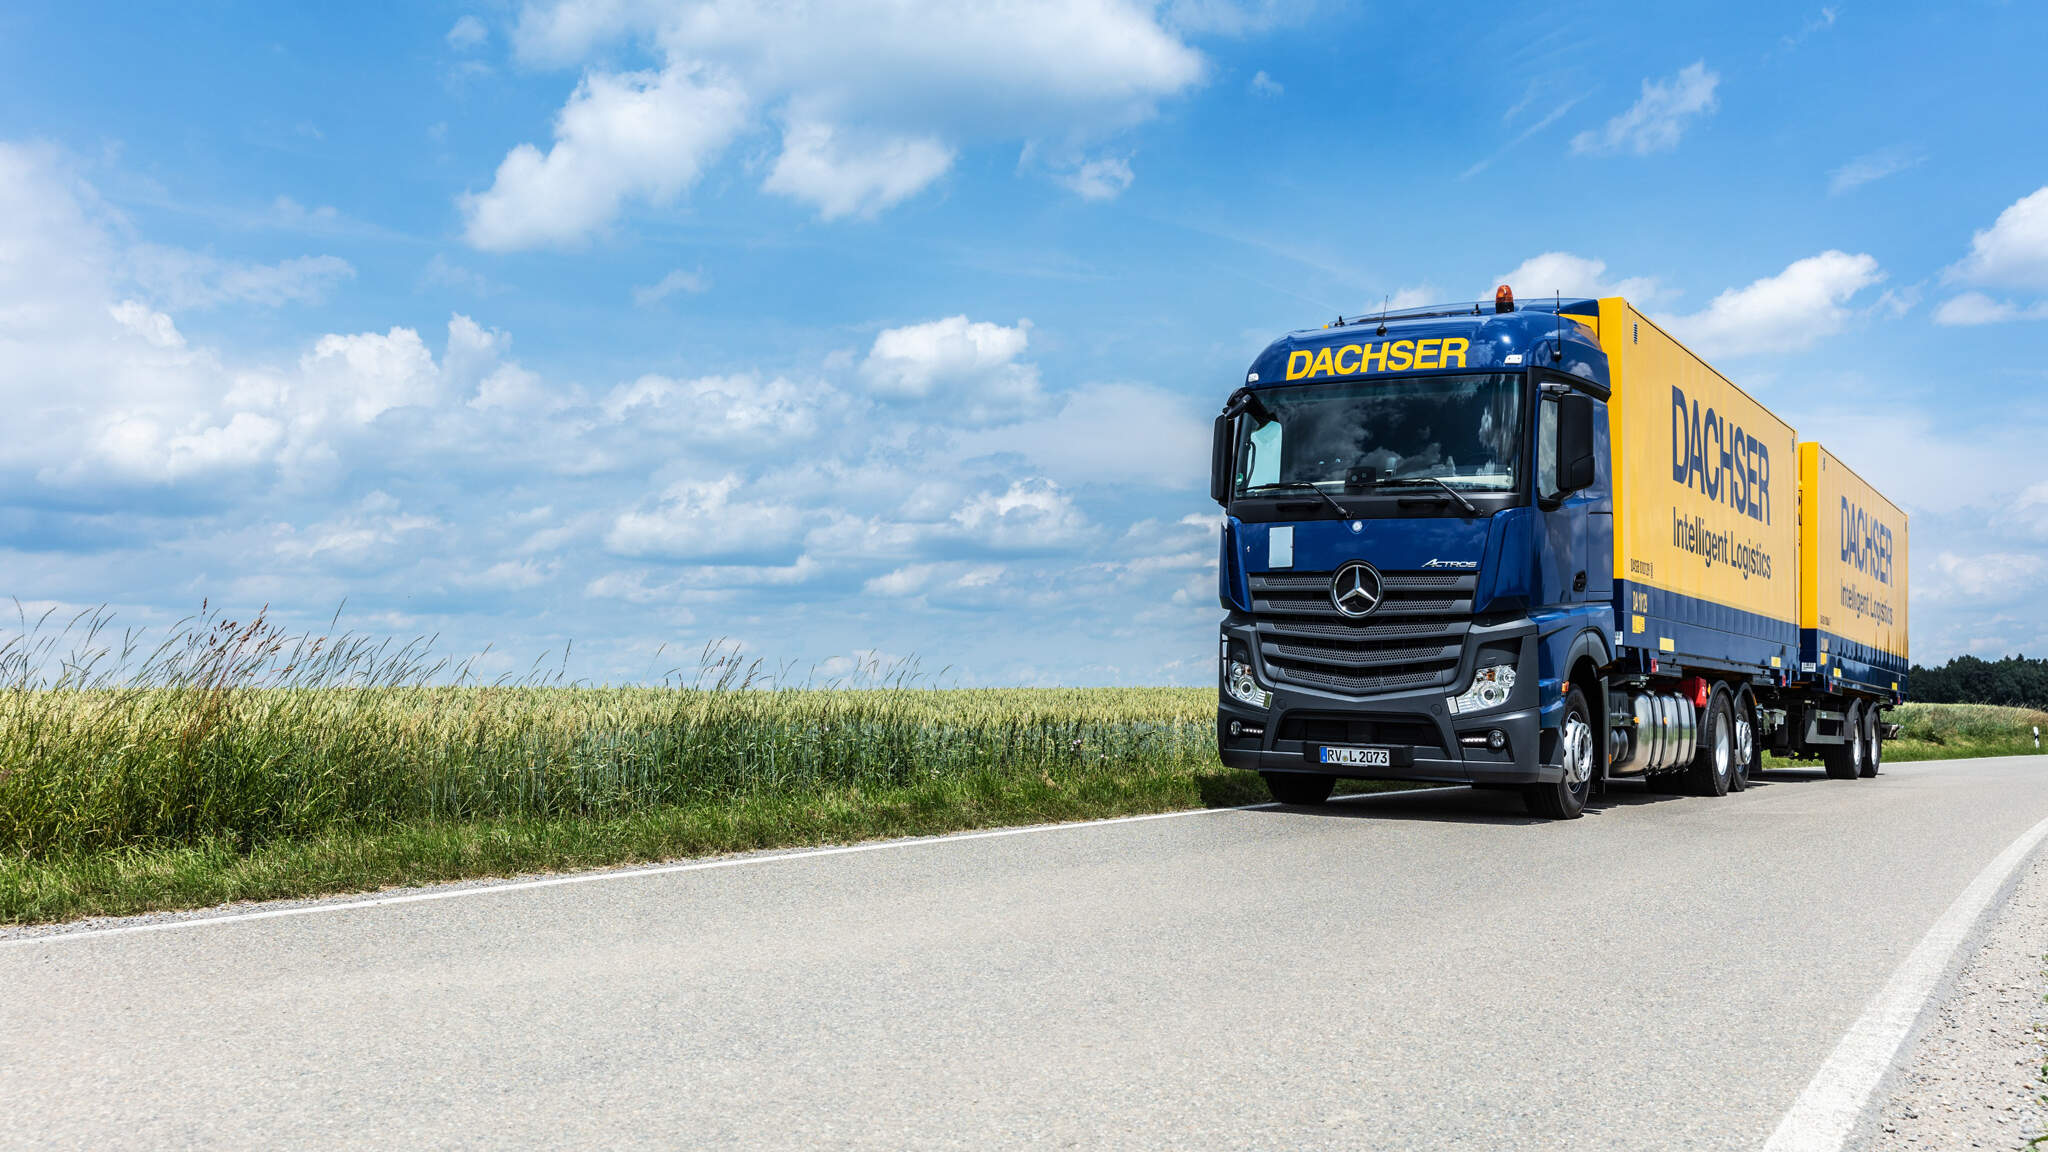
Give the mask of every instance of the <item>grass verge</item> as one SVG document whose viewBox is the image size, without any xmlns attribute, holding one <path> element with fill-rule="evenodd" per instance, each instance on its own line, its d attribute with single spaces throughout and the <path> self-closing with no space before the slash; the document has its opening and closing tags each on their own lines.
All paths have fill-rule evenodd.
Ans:
<svg viewBox="0 0 2048 1152">
<path fill-rule="evenodd" d="M 143 846 L 0 861 L 0 923 L 33 924 L 250 901 L 355 893 L 469 879 L 579 870 L 729 853 L 1267 802 L 1270 798 L 1256 774 L 1221 768 L 1058 777 L 983 776 L 922 782 L 906 786 L 839 789 L 806 796 L 759 796 L 678 806 L 615 817 L 515 818 L 339 830 L 244 848 L 225 836 L 185 845 Z M 1365 792 L 1415 787 L 1410 784 L 1349 782 L 1340 791 Z"/>
</svg>

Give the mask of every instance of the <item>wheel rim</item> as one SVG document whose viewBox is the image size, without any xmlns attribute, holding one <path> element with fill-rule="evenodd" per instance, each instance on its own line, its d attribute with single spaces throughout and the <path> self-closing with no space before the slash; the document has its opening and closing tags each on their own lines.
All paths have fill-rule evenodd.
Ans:
<svg viewBox="0 0 2048 1152">
<path fill-rule="evenodd" d="M 1716 715 L 1714 722 L 1713 751 L 1717 776 L 1724 780 L 1728 778 L 1732 769 L 1733 753 L 1733 734 L 1727 713 L 1723 711 Z"/>
<path fill-rule="evenodd" d="M 1865 746 L 1861 723 L 1855 726 L 1849 741 L 1851 765 L 1860 772 L 1865 760 Z"/>
<path fill-rule="evenodd" d="M 1737 762 L 1745 771 L 1754 761 L 1754 727 L 1748 716 L 1745 714 L 1737 717 L 1735 728 L 1735 749 Z"/>
<path fill-rule="evenodd" d="M 1593 743 L 1591 727 L 1582 716 L 1574 713 L 1567 716 L 1563 733 L 1564 767 L 1568 787 L 1575 793 L 1580 793 L 1588 787 L 1593 768 Z"/>
<path fill-rule="evenodd" d="M 1867 741 L 1869 766 L 1874 769 L 1882 765 L 1882 741 L 1873 723 L 1869 731 Z"/>
</svg>

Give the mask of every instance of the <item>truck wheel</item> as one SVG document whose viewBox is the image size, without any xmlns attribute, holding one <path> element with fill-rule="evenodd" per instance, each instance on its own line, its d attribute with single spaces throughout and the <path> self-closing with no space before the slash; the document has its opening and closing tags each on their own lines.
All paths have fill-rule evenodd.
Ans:
<svg viewBox="0 0 2048 1152">
<path fill-rule="evenodd" d="M 1862 772 L 1861 706 L 1852 703 L 1846 711 L 1842 729 L 1843 742 L 1839 745 L 1822 747 L 1822 758 L 1827 776 L 1832 779 L 1856 779 Z"/>
<path fill-rule="evenodd" d="M 1717 685 L 1713 691 L 1701 725 L 1704 741 L 1697 752 L 1691 768 L 1686 774 L 1690 792 L 1696 795 L 1714 797 L 1725 795 L 1729 790 L 1736 756 L 1734 710 L 1727 691 Z"/>
<path fill-rule="evenodd" d="M 1593 778 L 1599 768 L 1590 709 L 1581 690 L 1574 686 L 1566 696 L 1564 714 L 1559 726 L 1558 747 L 1563 770 L 1560 780 L 1554 783 L 1528 785 L 1524 790 L 1524 802 L 1531 814 L 1548 819 L 1574 819 L 1581 815 L 1591 791 Z"/>
<path fill-rule="evenodd" d="M 1734 738 L 1734 757 L 1729 782 L 1729 792 L 1740 792 L 1746 789 L 1753 771 L 1760 767 L 1760 756 L 1756 739 L 1755 708 L 1754 700 L 1745 692 L 1733 700 Z"/>
<path fill-rule="evenodd" d="M 1879 711 L 1873 707 L 1866 707 L 1862 729 L 1864 737 L 1863 741 L 1865 750 L 1861 770 L 1862 777 L 1871 778 L 1880 774 L 1882 759 L 1882 739 Z"/>
<path fill-rule="evenodd" d="M 1316 806 L 1325 803 L 1333 793 L 1336 777 L 1310 773 L 1268 772 L 1261 774 L 1275 800 L 1283 805 Z"/>
</svg>

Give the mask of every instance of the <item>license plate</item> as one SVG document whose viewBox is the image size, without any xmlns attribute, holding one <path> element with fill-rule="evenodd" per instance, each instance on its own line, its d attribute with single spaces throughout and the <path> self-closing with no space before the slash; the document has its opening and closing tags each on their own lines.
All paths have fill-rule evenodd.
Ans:
<svg viewBox="0 0 2048 1152">
<path fill-rule="evenodd" d="M 1335 747 L 1325 746 L 1320 749 L 1320 762 L 1325 765 L 1349 767 L 1392 767 L 1391 750 L 1384 748 L 1354 747 Z"/>
</svg>

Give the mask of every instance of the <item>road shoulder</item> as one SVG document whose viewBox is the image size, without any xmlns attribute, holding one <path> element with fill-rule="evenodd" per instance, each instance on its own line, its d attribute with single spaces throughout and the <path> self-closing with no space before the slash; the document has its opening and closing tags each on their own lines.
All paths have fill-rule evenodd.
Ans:
<svg viewBox="0 0 2048 1152">
<path fill-rule="evenodd" d="M 1892 1079 L 1893 1091 L 1877 1112 L 1877 1128 L 1869 1145 L 1873 1152 L 1901 1152 L 1908 1149 L 2019 1149 L 2048 1129 L 2048 1081 L 2042 1074 L 2048 1051 L 2048 891 L 2048 853 L 2030 863 L 1950 991 L 1903 1057 Z"/>
</svg>

